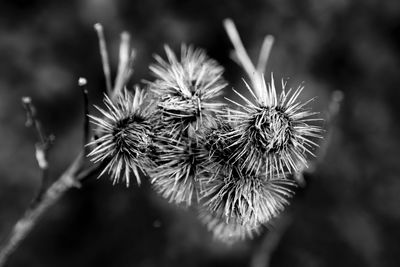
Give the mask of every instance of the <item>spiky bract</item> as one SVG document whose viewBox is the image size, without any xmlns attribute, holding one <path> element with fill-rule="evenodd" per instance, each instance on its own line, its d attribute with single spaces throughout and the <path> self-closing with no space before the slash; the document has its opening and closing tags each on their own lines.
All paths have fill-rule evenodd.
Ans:
<svg viewBox="0 0 400 267">
<path fill-rule="evenodd" d="M 156 54 L 155 58 L 157 63 L 150 66 L 150 70 L 157 79 L 150 83 L 150 89 L 159 99 L 158 106 L 161 112 L 162 119 L 171 127 L 177 129 L 176 135 L 190 127 L 197 129 L 201 128 L 203 124 L 213 120 L 213 114 L 221 112 L 224 104 L 214 101 L 221 93 L 226 84 L 222 76 L 224 69 L 214 60 L 209 58 L 203 50 L 199 49 L 195 49 L 191 46 L 182 45 L 180 61 L 168 46 L 164 46 L 168 61 L 166 61 Z"/>
<path fill-rule="evenodd" d="M 298 98 L 304 87 L 300 86 L 295 90 L 290 89 L 286 92 L 286 85 L 282 80 L 282 91 L 278 97 L 273 77 L 271 74 L 271 82 L 267 84 L 264 79 L 263 84 L 261 97 L 256 97 L 249 85 L 245 85 L 255 100 L 255 104 L 241 94 L 235 91 L 245 102 L 245 106 L 234 102 L 242 110 L 230 110 L 230 119 L 236 122 L 238 126 L 237 130 L 233 131 L 227 135 L 234 140 L 233 145 L 237 148 L 231 159 L 235 161 L 243 159 L 241 168 L 245 168 L 253 172 L 260 169 L 264 169 L 266 173 L 282 175 L 300 171 L 307 167 L 307 162 L 306 158 L 307 154 L 314 155 L 312 151 L 317 145 L 312 139 L 321 137 L 322 130 L 319 126 L 310 124 L 310 122 L 321 120 L 314 117 L 317 113 L 311 111 L 306 107 L 313 99 L 301 103 Z"/>
<path fill-rule="evenodd" d="M 226 136 L 236 130 L 229 122 L 219 120 L 216 127 L 210 129 L 206 134 L 205 140 L 203 141 L 205 150 L 208 152 L 207 159 L 201 163 L 203 170 L 202 176 L 199 181 L 201 188 L 202 212 L 200 215 L 203 221 L 213 233 L 214 237 L 225 242 L 232 242 L 253 236 L 262 225 L 266 223 L 284 209 L 293 193 L 291 187 L 295 184 L 290 180 L 288 180 L 281 176 L 275 175 L 264 176 L 265 170 L 261 168 L 253 172 L 240 167 L 244 159 L 233 161 L 232 156 L 238 148 L 235 144 L 235 139 Z"/>
<path fill-rule="evenodd" d="M 205 181 L 201 181 L 202 187 L 201 193 L 204 207 L 212 213 L 217 215 L 228 224 L 232 223 L 246 226 L 252 229 L 267 222 L 284 209 L 293 193 L 290 187 L 294 185 L 293 181 L 282 178 L 273 177 L 269 180 L 263 175 L 254 175 L 247 173 L 243 173 L 236 167 L 222 169 L 225 171 L 220 171 L 219 175 L 213 179 L 209 179 Z"/>
<path fill-rule="evenodd" d="M 227 163 L 231 160 L 230 159 L 229 155 L 233 153 L 235 149 L 232 145 L 233 141 L 232 138 L 226 138 L 226 135 L 234 131 L 234 127 L 228 122 L 220 119 L 216 119 L 215 126 L 208 129 L 204 136 L 203 141 L 206 148 L 210 153 L 211 158 L 212 157 L 216 156 L 217 161 Z"/>
<path fill-rule="evenodd" d="M 140 184 L 140 171 L 144 172 L 145 168 L 152 164 L 148 157 L 148 153 L 151 143 L 151 126 L 148 120 L 148 115 L 146 110 L 142 106 L 144 99 L 144 92 L 136 88 L 134 94 L 124 89 L 112 100 L 106 95 L 104 101 L 106 109 L 96 107 L 104 117 L 100 117 L 90 116 L 93 124 L 97 125 L 97 131 L 101 136 L 88 144 L 94 147 L 89 155 L 93 162 L 108 162 L 100 175 L 106 172 L 110 173 L 114 184 L 118 182 L 121 178 L 125 181 L 127 186 L 129 186 L 131 173 L 133 173 L 136 179 L 138 184 Z"/>
<path fill-rule="evenodd" d="M 157 149 L 157 158 L 155 162 L 158 166 L 148 171 L 151 177 L 151 181 L 154 187 L 160 194 L 171 202 L 178 204 L 182 204 L 189 207 L 193 202 L 197 202 L 198 198 L 199 185 L 198 184 L 198 177 L 200 173 L 200 168 L 199 147 L 195 139 L 181 137 L 180 141 L 170 137 L 156 137 L 158 146 Z"/>
</svg>

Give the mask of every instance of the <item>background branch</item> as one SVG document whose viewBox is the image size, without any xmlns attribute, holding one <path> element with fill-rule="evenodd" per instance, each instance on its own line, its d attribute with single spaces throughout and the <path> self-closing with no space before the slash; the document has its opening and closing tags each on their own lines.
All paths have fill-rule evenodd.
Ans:
<svg viewBox="0 0 400 267">
<path fill-rule="evenodd" d="M 21 242 L 30 232 L 43 213 L 59 199 L 69 189 L 73 187 L 80 187 L 82 182 L 86 181 L 96 173 L 103 167 L 105 163 L 85 167 L 85 161 L 90 137 L 90 129 L 88 116 L 89 112 L 88 99 L 87 80 L 81 77 L 77 82 L 82 91 L 84 107 L 83 140 L 82 150 L 79 155 L 68 168 L 51 186 L 47 187 L 48 173 L 48 151 L 54 140 L 53 136 L 46 137 L 43 130 L 40 122 L 37 118 L 35 109 L 30 98 L 26 97 L 22 98 L 22 103 L 27 115 L 26 126 L 31 126 L 35 127 L 39 142 L 36 145 L 36 157 L 38 164 L 42 171 L 42 183 L 39 192 L 30 206 L 21 218 L 17 221 L 8 237 L 0 248 L 0 267 L 4 266 L 7 260 Z M 123 89 L 132 73 L 132 64 L 135 56 L 135 52 L 130 46 L 130 35 L 126 32 L 121 35 L 120 59 L 115 88 L 112 88 L 109 62 L 103 30 L 101 24 L 96 24 L 95 29 L 98 35 L 101 55 L 106 82 L 107 92 L 110 97 L 114 97 Z"/>
<path fill-rule="evenodd" d="M 36 116 L 36 112 L 31 100 L 28 96 L 22 99 L 23 106 L 26 111 L 27 117 L 26 125 L 35 127 L 39 141 L 36 145 L 36 157 L 39 166 L 42 171 L 42 182 L 38 193 L 29 207 L 21 218 L 17 221 L 6 240 L 0 248 L 0 267 L 4 266 L 9 257 L 15 250 L 18 246 L 30 232 L 41 216 L 45 211 L 62 197 L 67 190 L 73 187 L 80 187 L 80 183 L 86 180 L 98 171 L 100 165 L 92 166 L 82 170 L 85 160 L 85 145 L 82 150 L 83 150 L 66 170 L 51 186 L 47 187 L 48 171 L 49 164 L 47 159 L 48 155 L 48 151 L 54 139 L 52 136 L 46 137 L 39 121 Z M 88 112 L 88 105 L 86 85 L 86 80 L 79 79 L 79 84 L 83 91 L 85 110 L 85 114 Z M 84 141 L 88 140 L 89 136 L 89 123 L 86 115 L 85 116 L 84 129 Z"/>
<path fill-rule="evenodd" d="M 49 183 L 48 168 L 49 168 L 48 157 L 48 153 L 54 141 L 54 135 L 46 136 L 39 120 L 37 119 L 36 110 L 34 106 L 30 97 L 22 97 L 22 104 L 25 110 L 26 114 L 26 121 L 25 125 L 28 127 L 33 127 L 37 135 L 38 141 L 35 145 L 35 155 L 38 165 L 42 172 L 41 183 L 37 194 L 33 202 L 34 203 L 40 201 L 41 198 L 45 191 L 45 190 Z"/>
<path fill-rule="evenodd" d="M 43 213 L 51 206 L 70 188 L 76 186 L 76 173 L 83 159 L 82 155 L 79 155 L 66 171 L 44 192 L 39 201 L 35 201 L 18 221 L 14 226 L 7 240 L 1 248 L 0 251 L 0 266 L 4 266 L 7 260 L 21 242 L 30 232 Z"/>
</svg>

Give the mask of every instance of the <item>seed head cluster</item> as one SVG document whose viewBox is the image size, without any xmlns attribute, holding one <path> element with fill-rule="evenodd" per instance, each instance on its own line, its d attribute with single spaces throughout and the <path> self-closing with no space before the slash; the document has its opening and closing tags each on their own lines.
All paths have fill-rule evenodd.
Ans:
<svg viewBox="0 0 400 267">
<path fill-rule="evenodd" d="M 253 228 L 267 222 L 274 217 L 288 204 L 287 198 L 291 197 L 293 192 L 289 188 L 293 185 L 292 181 L 279 178 L 267 179 L 262 175 L 257 176 L 249 174 L 244 174 L 233 167 L 233 173 L 222 173 L 215 179 L 204 182 L 203 192 L 203 196 L 205 200 L 204 206 L 215 214 L 219 214 L 227 223 L 236 224 Z"/>
<path fill-rule="evenodd" d="M 304 102 L 299 100 L 304 87 L 300 85 L 296 90 L 288 89 L 286 83 L 282 82 L 278 92 L 273 75 L 268 83 L 262 75 L 262 83 L 244 84 L 251 97 L 235 91 L 242 103 L 227 99 L 234 104 L 229 107 L 219 99 L 227 84 L 223 77 L 224 68 L 207 56 L 206 51 L 182 44 L 179 58 L 170 47 L 165 46 L 166 60 L 156 54 L 155 61 L 149 68 L 155 80 L 147 81 L 143 90 L 136 87 L 133 92 L 123 89 L 113 97 L 105 96 L 103 108 L 97 107 L 101 116 L 91 116 L 97 137 L 88 145 L 92 148 L 89 157 L 96 163 L 104 163 L 102 174 L 108 173 L 115 184 L 121 180 L 129 185 L 133 173 L 138 185 L 145 176 L 156 191 L 170 202 L 184 206 L 196 206 L 201 220 L 217 239 L 230 243 L 255 235 L 288 205 L 297 184 L 291 176 L 307 167 L 308 158 L 317 146 L 317 139 L 321 137 L 322 130 L 316 123 L 319 119 L 316 113 L 310 110 L 309 105 L 312 99 Z"/>
</svg>

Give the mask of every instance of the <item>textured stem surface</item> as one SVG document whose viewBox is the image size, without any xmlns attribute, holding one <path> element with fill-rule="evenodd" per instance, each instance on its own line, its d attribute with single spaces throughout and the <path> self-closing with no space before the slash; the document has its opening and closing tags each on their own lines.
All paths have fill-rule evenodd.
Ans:
<svg viewBox="0 0 400 267">
<path fill-rule="evenodd" d="M 44 212 L 61 198 L 68 189 L 75 187 L 78 183 L 76 176 L 77 172 L 80 167 L 82 160 L 82 154 L 76 158 L 76 159 L 66 171 L 46 190 L 38 201 L 34 201 L 33 203 L 19 220 L 17 221 L 7 239 L 2 246 L 0 250 L 0 267 L 5 265 L 6 262 L 10 255 L 15 251 L 18 246 L 31 231 Z"/>
</svg>

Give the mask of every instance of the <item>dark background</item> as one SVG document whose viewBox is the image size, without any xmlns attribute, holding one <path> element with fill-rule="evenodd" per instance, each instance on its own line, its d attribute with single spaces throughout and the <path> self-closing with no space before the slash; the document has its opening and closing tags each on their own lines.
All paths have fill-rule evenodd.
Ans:
<svg viewBox="0 0 400 267">
<path fill-rule="evenodd" d="M 335 90 L 343 91 L 345 99 L 332 131 L 332 138 L 326 156 L 314 174 L 306 177 L 308 185 L 299 191 L 286 212 L 293 219 L 272 257 L 272 266 L 400 266 L 400 143 L 399 139 L 400 59 L 400 0 L 322 0 L 290 1 L 286 0 L 232 1 L 225 0 L 179 1 L 78 0 L 72 1 L 0 1 L 0 7 L 0 240 L 4 237 L 29 204 L 40 185 L 40 173 L 34 157 L 35 133 L 24 125 L 25 115 L 19 100 L 22 96 L 31 95 L 47 133 L 55 133 L 56 141 L 51 153 L 51 175 L 54 179 L 67 167 L 81 147 L 83 113 L 81 93 L 76 85 L 78 77 L 83 76 L 89 80 L 90 102 L 100 104 L 105 86 L 93 23 L 100 22 L 104 25 L 113 68 L 117 66 L 119 33 L 125 29 L 132 34 L 133 44 L 138 53 L 133 81 L 138 83 L 143 79 L 149 79 L 148 68 L 153 53 L 162 53 L 162 45 L 167 42 L 177 51 L 181 42 L 190 43 L 205 49 L 226 68 L 225 76 L 231 87 L 242 88 L 242 70 L 228 58 L 231 46 L 222 26 L 222 20 L 228 16 L 234 19 L 252 58 L 256 59 L 263 37 L 272 33 L 276 38 L 267 72 L 273 71 L 276 77 L 290 78 L 289 84 L 295 86 L 304 80 L 306 88 L 302 96 L 304 100 L 317 95 L 313 108 L 325 116 L 331 93 Z M 121 184 L 113 186 L 106 177 L 86 183 L 82 189 L 72 189 L 54 206 L 50 209 L 10 259 L 10 266 L 248 266 L 266 235 L 230 247 L 212 240 L 211 234 L 198 222 L 195 212 L 181 209 L 167 203 L 153 192 L 148 184 L 126 188 Z"/>
</svg>

